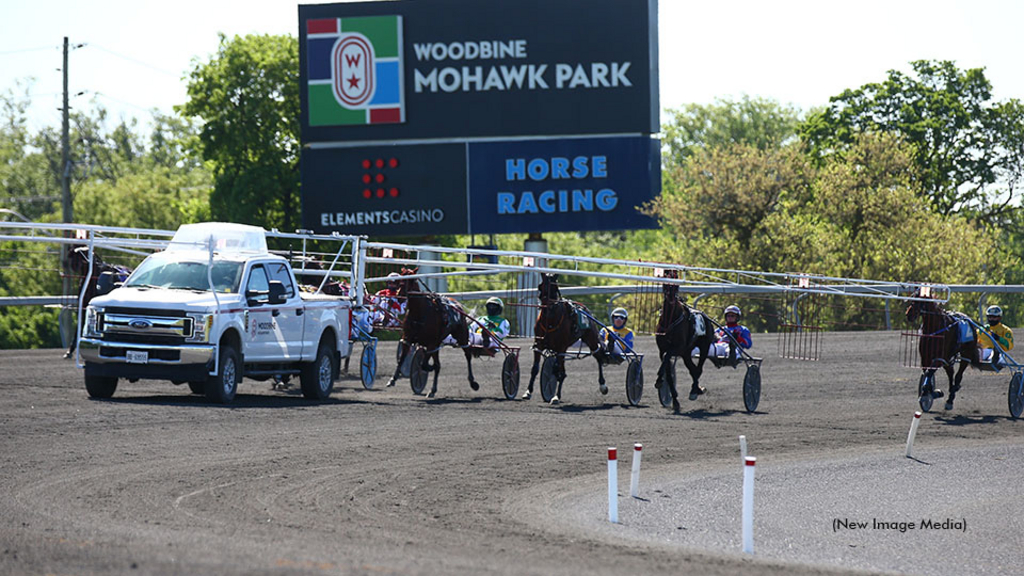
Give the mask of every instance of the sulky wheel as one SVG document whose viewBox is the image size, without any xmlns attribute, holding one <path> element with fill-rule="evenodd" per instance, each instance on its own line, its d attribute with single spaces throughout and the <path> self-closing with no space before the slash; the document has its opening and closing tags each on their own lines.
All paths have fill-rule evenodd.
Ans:
<svg viewBox="0 0 1024 576">
<path fill-rule="evenodd" d="M 631 359 L 628 364 L 626 372 L 626 386 L 627 398 L 631 406 L 638 406 L 642 397 L 643 389 L 643 377 L 642 364 L 639 360 Z"/>
<path fill-rule="evenodd" d="M 547 355 L 542 364 L 540 377 L 541 391 L 544 402 L 550 402 L 557 392 L 558 380 L 556 373 L 556 368 L 558 359 L 558 355 Z"/>
<path fill-rule="evenodd" d="M 376 341 L 372 341 L 364 344 L 360 359 L 360 374 L 362 383 L 365 389 L 373 389 L 377 368 Z"/>
<path fill-rule="evenodd" d="M 935 372 L 930 373 L 926 372 L 920 378 L 918 391 L 919 397 L 919 404 L 922 412 L 929 412 L 932 406 L 934 399 L 932 393 L 934 391 L 935 379 Z"/>
<path fill-rule="evenodd" d="M 1011 416 L 1015 419 L 1019 418 L 1024 410 L 1024 373 L 1017 372 L 1012 375 L 1009 385 L 1008 396 L 1008 405 Z"/>
<path fill-rule="evenodd" d="M 520 368 L 517 354 L 507 354 L 502 365 L 502 371 L 501 376 L 503 393 L 506 399 L 511 400 L 515 399 L 518 392 L 520 381 Z"/>
<path fill-rule="evenodd" d="M 425 387 L 428 375 L 427 371 L 422 367 L 426 359 L 426 351 L 421 347 L 417 346 L 414 351 L 410 356 L 412 357 L 409 369 L 410 379 L 412 391 L 418 395 L 422 394 Z"/>
<path fill-rule="evenodd" d="M 759 366 L 755 364 L 751 364 L 747 368 L 743 383 L 743 390 L 744 404 L 748 412 L 755 412 L 759 403 L 761 391 L 761 379 Z"/>
<path fill-rule="evenodd" d="M 675 379 L 675 359 L 672 359 L 668 368 L 663 376 L 661 386 L 658 390 L 659 400 L 662 406 L 666 408 L 672 407 L 672 398 L 671 387 Z"/>
</svg>

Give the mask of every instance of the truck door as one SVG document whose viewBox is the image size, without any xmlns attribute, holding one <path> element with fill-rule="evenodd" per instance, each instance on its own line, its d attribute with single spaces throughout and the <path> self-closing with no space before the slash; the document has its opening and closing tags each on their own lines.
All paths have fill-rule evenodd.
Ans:
<svg viewBox="0 0 1024 576">
<path fill-rule="evenodd" d="M 283 262 L 271 262 L 266 265 L 270 281 L 280 281 L 285 289 L 286 304 L 272 307 L 272 314 L 277 322 L 280 349 L 278 353 L 292 361 L 300 361 L 303 348 L 303 341 L 304 307 L 303 302 L 294 285 L 291 272 L 287 264 Z"/>
<path fill-rule="evenodd" d="M 273 315 L 273 311 L 269 304 L 269 280 L 264 264 L 255 264 L 250 270 L 245 286 L 246 305 L 245 314 L 246 329 L 245 360 L 260 361 L 275 360 L 281 357 L 279 350 L 276 319 Z"/>
</svg>

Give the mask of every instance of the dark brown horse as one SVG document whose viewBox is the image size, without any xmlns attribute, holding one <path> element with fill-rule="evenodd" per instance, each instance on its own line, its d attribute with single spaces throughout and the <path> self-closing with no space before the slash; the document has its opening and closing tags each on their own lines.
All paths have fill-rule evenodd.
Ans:
<svg viewBox="0 0 1024 576">
<path fill-rule="evenodd" d="M 552 404 L 558 403 L 561 396 L 562 385 L 566 376 L 565 367 L 565 353 L 576 341 L 581 340 L 587 345 L 598 364 L 599 372 L 599 388 L 602 394 L 607 394 L 608 390 L 603 373 L 603 366 L 605 351 L 600 344 L 598 329 L 589 319 L 590 313 L 582 304 L 562 299 L 555 274 L 543 274 L 539 287 L 540 310 L 535 325 L 534 361 L 531 371 L 531 376 L 527 391 L 522 395 L 523 399 L 529 399 L 532 395 L 534 385 L 539 369 L 542 352 L 547 351 L 556 354 L 556 364 L 555 375 L 558 381 L 557 393 L 551 399 Z"/>
<path fill-rule="evenodd" d="M 663 284 L 663 306 L 656 332 L 656 341 L 661 362 L 655 386 L 659 388 L 667 383 L 670 387 L 674 411 L 681 411 L 678 399 L 675 372 L 673 368 L 673 357 L 682 357 L 692 379 L 692 384 L 689 396 L 689 400 L 695 400 L 707 390 L 698 384 L 709 349 L 714 339 L 712 322 L 704 313 L 690 309 L 678 296 L 679 286 L 675 284 Z M 691 355 L 694 348 L 698 348 L 699 354 L 698 362 L 694 364 Z M 666 277 L 676 278 L 671 269 L 666 273 Z"/>
<path fill-rule="evenodd" d="M 980 360 L 977 332 L 973 325 L 966 323 L 967 328 L 961 328 L 967 318 L 961 314 L 945 311 L 937 300 L 926 299 L 909 301 L 905 314 L 907 321 L 913 325 L 919 324 L 921 335 L 918 347 L 920 355 L 922 369 L 925 374 L 933 375 L 941 365 L 948 377 L 950 394 L 945 404 L 946 410 L 951 410 L 957 393 L 961 386 L 963 374 L 969 364 L 978 367 Z M 934 388 L 920 391 L 938 398 L 944 396 L 941 390 Z M 958 354 L 960 358 L 960 365 L 954 377 L 953 365 Z M 917 292 L 913 297 L 920 298 Z"/>
<path fill-rule="evenodd" d="M 429 291 L 421 289 L 419 280 L 414 278 L 398 280 L 398 296 L 407 299 L 407 310 L 402 326 L 403 334 L 399 346 L 403 349 L 395 373 L 386 386 L 394 386 L 406 357 L 416 345 L 422 346 L 428 353 L 421 368 L 428 372 L 434 371 L 433 386 L 427 396 L 432 398 L 436 393 L 440 368 L 439 351 L 446 336 L 451 335 L 458 345 L 463 348 L 467 362 L 469 384 L 474 391 L 479 389 L 479 384 L 475 381 L 472 370 L 472 354 L 469 348 L 469 331 L 465 315 L 454 301 Z M 404 269 L 400 272 L 404 276 L 415 274 L 416 270 Z M 487 346 L 487 338 L 485 334 L 483 345 Z"/>
<path fill-rule="evenodd" d="M 87 307 L 93 298 L 107 293 L 114 289 L 116 283 L 124 282 L 131 273 L 131 269 L 125 267 L 104 262 L 95 252 L 93 253 L 92 272 L 89 276 L 89 246 L 79 246 L 69 250 L 65 265 L 68 276 L 79 281 L 79 288 L 77 293 L 84 296 L 82 303 L 83 310 Z M 65 359 L 71 358 L 75 352 L 79 335 L 76 328 L 69 347 L 64 356 Z M 76 309 L 78 303 L 76 298 L 75 305 Z M 85 284 L 88 276 L 89 282 Z"/>
</svg>

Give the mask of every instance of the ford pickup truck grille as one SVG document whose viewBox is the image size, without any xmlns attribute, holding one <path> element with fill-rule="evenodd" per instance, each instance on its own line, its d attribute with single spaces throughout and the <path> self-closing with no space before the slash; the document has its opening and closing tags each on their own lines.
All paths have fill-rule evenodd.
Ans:
<svg viewBox="0 0 1024 576">
<path fill-rule="evenodd" d="M 147 313 L 124 314 L 106 310 L 102 316 L 101 332 L 104 340 L 118 340 L 130 342 L 161 344 L 181 344 L 185 338 L 193 336 L 193 319 L 183 315 L 177 315 L 173 312 L 165 315 L 161 310 L 159 315 L 151 311 Z"/>
</svg>

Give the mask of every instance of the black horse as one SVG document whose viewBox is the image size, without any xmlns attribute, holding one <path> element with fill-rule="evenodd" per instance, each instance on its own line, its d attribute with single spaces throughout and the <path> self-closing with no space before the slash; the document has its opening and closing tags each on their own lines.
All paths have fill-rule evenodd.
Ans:
<svg viewBox="0 0 1024 576">
<path fill-rule="evenodd" d="M 557 281 L 557 275 L 543 273 L 539 288 L 540 309 L 535 324 L 534 362 L 531 371 L 531 376 L 527 391 L 523 395 L 523 399 L 529 399 L 532 395 L 534 384 L 539 370 L 540 360 L 543 350 L 556 354 L 556 375 L 558 382 L 557 392 L 551 400 L 552 404 L 558 403 L 561 396 L 562 385 L 566 376 L 565 367 L 565 353 L 576 341 L 581 340 L 587 345 L 598 364 L 599 372 L 599 388 L 602 394 L 607 394 L 608 390 L 603 373 L 603 365 L 606 354 L 600 343 L 598 330 L 593 322 L 588 321 L 589 311 L 582 304 L 562 299 Z"/>
<path fill-rule="evenodd" d="M 691 310 L 678 296 L 679 286 L 675 284 L 664 284 L 662 288 L 663 294 L 663 305 L 660 319 L 656 331 L 656 341 L 661 362 L 655 386 L 659 388 L 667 383 L 670 387 L 674 411 L 680 412 L 677 391 L 675 374 L 672 357 L 682 357 L 692 379 L 692 384 L 689 396 L 689 400 L 696 400 L 698 396 L 706 392 L 706 389 L 698 384 L 709 349 L 714 339 L 711 320 L 702 312 Z M 694 364 L 691 355 L 694 348 L 698 348 L 699 354 L 698 362 Z M 675 277 L 669 270 L 665 277 Z"/>
<path fill-rule="evenodd" d="M 952 410 L 957 391 L 960 391 L 963 374 L 969 364 L 978 367 L 980 363 L 977 331 L 967 320 L 965 315 L 944 310 L 939 302 L 929 299 L 910 300 L 904 314 L 911 325 L 919 324 L 921 335 L 918 347 L 924 374 L 933 375 L 941 365 L 948 377 L 950 394 L 945 404 L 946 410 Z M 935 388 L 922 390 L 921 394 L 931 394 L 934 399 L 944 396 L 941 390 Z M 954 377 L 953 365 L 958 354 L 960 358 L 960 365 Z M 913 297 L 921 298 L 918 292 Z"/>
<path fill-rule="evenodd" d="M 65 264 L 67 276 L 78 280 L 79 284 L 78 295 L 84 295 L 82 302 L 82 309 L 88 306 L 93 298 L 107 293 L 114 289 L 116 283 L 124 282 L 131 273 L 129 268 L 104 262 L 97 254 L 93 253 L 92 274 L 89 278 L 89 246 L 80 246 L 69 250 Z M 77 328 L 72 336 L 69 348 L 63 358 L 68 359 L 74 356 L 79 336 Z M 88 276 L 89 282 L 85 284 Z"/>
<path fill-rule="evenodd" d="M 419 282 L 417 278 L 399 279 L 398 296 L 407 299 L 407 310 L 402 326 L 402 339 L 399 346 L 403 349 L 395 373 L 386 386 L 394 386 L 406 357 L 418 344 L 428 351 L 422 367 L 426 372 L 434 371 L 433 386 L 427 397 L 432 398 L 436 393 L 440 368 L 439 351 L 446 336 L 451 335 L 458 345 L 463 348 L 467 362 L 470 387 L 475 391 L 480 388 L 472 373 L 472 353 L 469 347 L 469 331 L 466 316 L 455 302 L 432 292 L 420 289 Z M 406 276 L 415 274 L 416 270 L 402 268 L 401 275 Z M 485 332 L 484 339 L 484 347 L 489 343 Z"/>
</svg>

